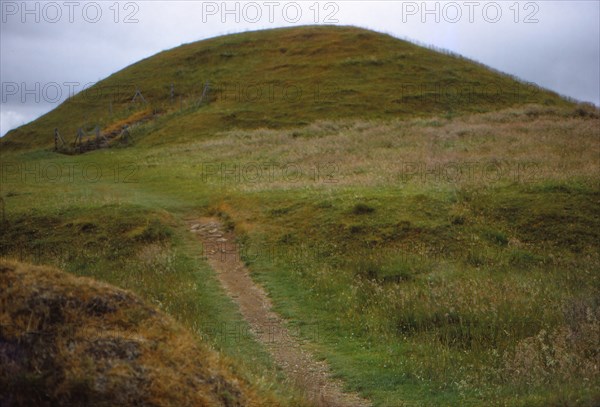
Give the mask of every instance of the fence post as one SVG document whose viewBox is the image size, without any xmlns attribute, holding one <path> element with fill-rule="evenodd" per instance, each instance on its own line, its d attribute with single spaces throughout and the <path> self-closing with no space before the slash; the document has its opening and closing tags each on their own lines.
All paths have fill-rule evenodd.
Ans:
<svg viewBox="0 0 600 407">
<path fill-rule="evenodd" d="M 141 92 L 139 88 L 136 88 L 136 92 L 134 96 L 131 101 L 131 103 L 135 102 L 135 101 L 139 96 L 143 103 L 147 103 L 147 102 Z"/>
<path fill-rule="evenodd" d="M 4 197 L 0 197 L 0 203 L 1 219 L 1 223 L 3 226 L 6 221 L 5 210 L 5 202 L 3 198 Z"/>
<path fill-rule="evenodd" d="M 198 105 L 200 105 L 204 102 L 208 100 L 208 94 L 210 90 L 210 82 L 206 82 L 206 83 L 204 86 L 202 94 L 198 103 Z"/>
</svg>

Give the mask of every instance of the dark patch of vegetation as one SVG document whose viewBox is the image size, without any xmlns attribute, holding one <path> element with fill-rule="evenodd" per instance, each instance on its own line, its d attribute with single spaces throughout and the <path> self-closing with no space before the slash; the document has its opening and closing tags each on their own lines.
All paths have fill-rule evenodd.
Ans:
<svg viewBox="0 0 600 407">
<path fill-rule="evenodd" d="M 367 204 L 363 203 L 357 203 L 352 209 L 352 213 L 356 215 L 370 214 L 374 212 L 375 208 Z"/>
</svg>

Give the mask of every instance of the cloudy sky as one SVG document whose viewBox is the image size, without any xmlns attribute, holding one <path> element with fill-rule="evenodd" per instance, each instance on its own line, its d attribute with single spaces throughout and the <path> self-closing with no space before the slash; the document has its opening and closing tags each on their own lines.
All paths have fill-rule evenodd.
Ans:
<svg viewBox="0 0 600 407">
<path fill-rule="evenodd" d="M 0 79 L 3 86 L 0 117 L 0 135 L 51 110 L 70 95 L 141 59 L 182 44 L 220 35 L 250 30 L 309 24 L 335 24 L 360 26 L 414 41 L 447 49 L 568 96 L 600 105 L 600 1 L 584 1 L 344 1 L 193 1 L 12 1 L 0 0 L 1 11 L 0 46 Z"/>
</svg>

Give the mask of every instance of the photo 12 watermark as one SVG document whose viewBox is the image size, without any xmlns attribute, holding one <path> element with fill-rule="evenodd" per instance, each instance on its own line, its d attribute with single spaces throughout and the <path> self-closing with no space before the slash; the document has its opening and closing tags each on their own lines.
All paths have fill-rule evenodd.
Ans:
<svg viewBox="0 0 600 407">
<path fill-rule="evenodd" d="M 3 81 L 1 85 L 1 103 L 40 104 L 59 104 L 67 100 L 72 101 L 74 96 L 78 95 L 77 102 L 85 104 L 102 101 L 115 104 L 133 102 L 137 100 L 149 102 L 166 102 L 177 103 L 181 100 L 194 100 L 209 99 L 224 102 L 263 104 L 262 103 L 332 102 L 339 101 L 341 87 L 336 83 L 313 83 L 282 81 L 242 82 L 238 81 L 206 82 L 183 86 L 176 82 L 160 83 L 153 82 L 152 89 L 147 89 L 132 82 L 124 82 L 112 84 L 73 81 L 25 82 Z M 144 81 L 144 77 L 138 77 L 138 81 Z"/>
<path fill-rule="evenodd" d="M 445 104 L 450 103 L 458 104 L 483 102 L 492 103 L 505 101 L 514 103 L 533 102 L 538 98 L 541 92 L 541 88 L 535 84 L 522 82 L 517 80 L 509 86 L 499 81 L 473 82 L 453 82 L 431 81 L 401 83 L 398 87 L 392 89 L 395 104 L 425 103 Z"/>
<path fill-rule="evenodd" d="M 55 104 L 60 103 L 66 99 L 70 98 L 79 93 L 85 91 L 95 84 L 91 82 L 83 84 L 79 82 L 35 82 L 31 83 L 23 82 L 3 81 L 1 87 L 2 103 L 36 103 Z M 83 95 L 88 95 L 87 98 L 89 98 L 90 93 L 83 92 Z"/>
<path fill-rule="evenodd" d="M 258 338 L 264 343 L 274 346 L 287 346 L 295 343 L 301 338 L 314 342 L 319 342 L 322 334 L 320 324 L 316 323 L 301 325 L 286 326 L 276 323 L 262 324 L 252 327 L 244 323 L 239 323 L 230 322 L 226 323 L 205 323 L 195 329 L 203 339 L 217 341 L 222 343 L 239 344 L 244 341 Z"/>
<path fill-rule="evenodd" d="M 430 162 L 418 161 L 402 162 L 398 177 L 399 181 L 403 183 L 431 183 L 446 184 L 475 183 L 479 182 L 489 184 L 504 182 L 529 183 L 539 181 L 543 175 L 539 162 L 521 162 L 471 161 Z"/>
<path fill-rule="evenodd" d="M 0 165 L 0 184 L 23 184 L 27 183 L 34 184 L 40 183 L 44 184 L 73 183 L 77 182 L 90 183 L 96 183 L 100 181 L 118 183 L 139 183 L 139 179 L 138 175 L 139 167 L 137 163 L 120 163 L 109 167 L 93 162 L 80 163 L 74 162 L 23 163 L 7 161 L 3 161 Z"/>
<path fill-rule="evenodd" d="M 76 1 L 0 1 L 1 20 L 3 24 L 12 23 L 30 24 L 34 23 L 38 24 L 43 23 L 53 24 L 60 23 L 85 23 L 94 24 L 104 21 L 109 21 L 114 23 L 133 24 L 139 23 L 140 2 L 106 1 L 86 1 L 82 2 Z"/>
<path fill-rule="evenodd" d="M 220 162 L 200 163 L 200 180 L 204 183 L 211 184 L 232 185 L 270 183 L 278 182 L 291 183 L 295 183 L 303 181 L 308 181 L 326 184 L 335 184 L 339 182 L 339 167 L 337 163 L 333 162 L 310 164 L 295 162 L 264 162 L 253 161 L 249 162 L 234 162 L 230 163 Z"/>
<path fill-rule="evenodd" d="M 222 237 L 213 241 L 201 243 L 199 254 L 205 260 L 211 258 L 216 261 L 222 262 L 233 261 L 240 261 L 245 263 L 262 262 L 273 264 L 290 261 L 290 259 L 296 260 L 329 256 L 331 255 L 331 248 L 327 246 L 298 244 L 269 244 L 249 245 L 242 243 L 230 241 Z M 192 229 L 193 233 L 198 230 Z"/>
<path fill-rule="evenodd" d="M 540 5 L 536 2 L 497 2 L 463 1 L 459 2 L 451 1 L 418 1 L 402 1 L 402 23 L 448 23 L 454 24 L 459 23 L 483 23 L 494 24 L 503 21 L 511 21 L 515 23 L 534 24 L 539 22 Z"/>
<path fill-rule="evenodd" d="M 278 21 L 292 24 L 304 22 L 309 22 L 315 24 L 334 24 L 339 23 L 338 14 L 340 10 L 340 5 L 336 2 L 279 2 L 275 1 L 259 2 L 250 1 L 248 2 L 202 2 L 202 23 L 208 23 L 217 21 L 223 23 L 274 23 Z"/>
</svg>

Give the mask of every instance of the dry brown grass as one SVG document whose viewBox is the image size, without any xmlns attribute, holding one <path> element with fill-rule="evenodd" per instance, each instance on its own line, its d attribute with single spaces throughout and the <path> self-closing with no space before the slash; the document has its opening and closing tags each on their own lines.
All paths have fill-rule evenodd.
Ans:
<svg viewBox="0 0 600 407">
<path fill-rule="evenodd" d="M 146 108 L 146 109 L 139 111 L 133 113 L 124 119 L 118 120 L 112 123 L 102 130 L 103 134 L 107 135 L 108 134 L 119 133 L 124 126 L 130 126 L 142 121 L 149 119 L 153 116 L 153 112 L 151 108 Z"/>
<path fill-rule="evenodd" d="M 237 377 L 228 366 L 228 362 L 195 341 L 193 337 L 171 318 L 149 306 L 129 292 L 86 278 L 75 277 L 55 269 L 2 260 L 0 264 L 0 394 L 0 405 L 89 405 L 100 406 L 133 405 L 176 406 L 206 406 L 275 405 L 272 400 L 259 399 L 252 387 Z"/>
<path fill-rule="evenodd" d="M 600 124 L 597 111 L 592 110 L 550 108 L 533 105 L 489 113 L 450 118 L 434 118 L 382 122 L 354 121 L 320 121 L 301 128 L 286 130 L 263 129 L 230 131 L 217 138 L 183 146 L 173 146 L 168 153 L 182 158 L 195 150 L 204 157 L 219 157 L 219 164 L 224 164 L 231 173 L 222 177 L 220 171 L 207 177 L 209 183 L 222 184 L 247 190 L 317 186 L 329 183 L 337 185 L 405 185 L 409 183 L 448 185 L 479 185 L 495 183 L 527 183 L 542 180 L 565 180 L 575 177 L 600 177 L 598 131 Z M 275 162 L 274 168 L 262 170 L 262 176 L 255 179 L 256 166 Z M 289 164 L 303 173 L 300 178 L 290 172 L 286 178 L 285 167 Z"/>
<path fill-rule="evenodd" d="M 554 376 L 558 376 L 564 381 L 574 378 L 588 382 L 594 382 L 600 373 L 600 352 L 597 347 L 600 342 L 600 308 L 591 301 L 576 300 L 571 302 L 565 311 L 568 321 L 566 325 L 549 332 L 543 329 L 535 336 L 521 340 L 515 348 L 514 352 L 506 354 L 506 375 L 518 383 L 531 384 L 548 381 Z"/>
</svg>

